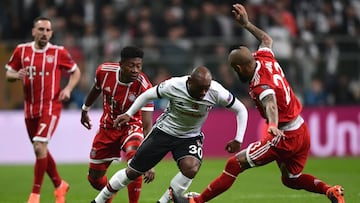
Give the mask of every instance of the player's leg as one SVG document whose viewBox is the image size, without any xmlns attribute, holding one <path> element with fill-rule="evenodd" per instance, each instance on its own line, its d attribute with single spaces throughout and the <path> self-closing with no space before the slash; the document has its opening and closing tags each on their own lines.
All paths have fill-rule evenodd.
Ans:
<svg viewBox="0 0 360 203">
<path fill-rule="evenodd" d="M 125 158 L 126 162 L 128 162 L 132 159 L 141 143 L 143 139 L 143 137 L 137 136 L 130 136 L 128 140 L 124 143 L 124 147 L 123 148 L 125 152 Z M 127 186 L 128 189 L 128 193 L 129 203 L 138 203 L 139 199 L 140 199 L 140 195 L 142 187 L 142 183 L 143 179 L 142 176 L 140 176 L 137 178 L 129 184 Z"/>
<path fill-rule="evenodd" d="M 59 188 L 62 183 L 62 180 L 57 168 L 56 162 L 49 150 L 48 148 L 47 151 L 47 160 L 48 162 L 46 171 L 52 182 L 55 188 Z M 48 123 L 49 128 L 42 131 L 48 135 L 45 136 L 49 136 L 48 134 L 50 131 L 50 135 L 52 137 L 58 124 L 59 118 L 58 120 L 59 117 L 55 115 L 52 116 L 44 118 L 42 118 L 42 123 Z"/>
<path fill-rule="evenodd" d="M 236 179 L 239 174 L 245 170 L 252 167 L 264 165 L 270 162 L 274 161 L 277 156 L 274 150 L 273 144 L 277 142 L 277 139 L 272 136 L 267 136 L 262 137 L 264 138 L 261 141 L 250 144 L 247 149 L 245 149 L 228 159 L 223 172 L 209 184 L 203 192 L 198 196 L 184 201 L 184 198 L 180 197 L 178 201 L 173 201 L 176 203 L 191 202 L 202 203 L 207 202 L 229 189 Z"/>
<path fill-rule="evenodd" d="M 164 137 L 164 133 L 157 129 L 154 129 L 146 138 L 136 152 L 134 157 L 130 162 L 127 168 L 122 169 L 115 173 L 110 179 L 106 187 L 103 188 L 93 201 L 95 203 L 104 203 L 108 199 L 114 194 L 125 187 L 131 182 L 140 176 L 153 167 L 169 152 L 169 148 L 165 147 L 168 142 L 169 141 L 161 139 Z"/>
<path fill-rule="evenodd" d="M 89 167 L 87 178 L 92 187 L 97 190 L 100 190 L 105 187 L 108 181 L 106 174 L 108 168 L 113 160 L 120 159 L 120 145 L 118 139 L 119 132 L 100 128 L 94 138 L 91 149 L 89 157 L 90 158 Z"/>
<path fill-rule="evenodd" d="M 292 148 L 288 148 L 289 153 L 286 153 L 291 156 L 276 160 L 282 173 L 282 181 L 284 185 L 290 188 L 295 189 L 303 189 L 307 191 L 327 195 L 329 199 L 333 202 L 344 202 L 343 195 L 343 188 L 340 186 L 336 186 L 332 187 L 327 184 L 323 181 L 317 178 L 310 174 L 302 174 L 309 153 L 310 147 L 310 137 L 308 129 L 305 123 L 300 128 L 294 131 L 287 132 L 285 131 L 286 135 L 291 138 L 286 140 L 286 146 Z"/>
<path fill-rule="evenodd" d="M 175 195 L 181 196 L 188 189 L 191 184 L 193 179 L 196 175 L 200 168 L 202 160 L 203 152 L 203 136 L 202 134 L 197 137 L 185 139 L 174 138 L 173 142 L 176 146 L 173 150 L 173 157 L 177 161 L 180 171 L 171 179 L 170 184 L 171 192 Z M 171 196 L 168 189 L 167 189 L 160 199 L 157 201 L 160 203 L 166 203 L 171 200 Z"/>
<path fill-rule="evenodd" d="M 38 136 L 38 133 L 40 129 L 40 118 L 36 118 L 34 119 L 25 119 L 26 124 L 29 137 L 32 143 L 36 159 L 34 166 L 34 176 L 32 190 L 28 200 L 28 203 L 35 203 L 40 202 L 40 192 L 44 177 L 47 167 L 48 161 L 46 156 L 47 154 L 47 143 L 48 139 L 46 137 L 42 138 Z"/>
<path fill-rule="evenodd" d="M 106 175 L 107 170 L 111 163 L 115 160 L 119 160 L 121 155 L 120 156 L 121 148 L 121 136 L 119 136 L 123 133 L 117 130 L 107 129 L 100 128 L 94 138 L 91 149 L 90 154 L 89 170 L 87 178 L 89 182 L 93 188 L 100 191 L 106 186 L 108 182 L 108 178 Z M 107 200 L 106 203 L 111 203 L 113 196 Z"/>
<path fill-rule="evenodd" d="M 56 128 L 59 120 L 59 116 L 57 115 L 48 115 L 50 116 L 45 116 L 41 117 L 39 121 L 39 125 L 37 133 L 33 140 L 42 142 L 45 141 L 46 145 L 43 150 L 46 151 L 46 156 L 47 162 L 46 167 L 46 171 L 52 182 L 55 187 L 54 193 L 56 201 L 54 202 L 59 203 L 65 203 L 66 195 L 66 194 L 69 189 L 69 185 L 66 181 L 62 180 L 60 175 L 57 169 L 57 167 L 56 163 L 49 150 L 47 146 L 47 144 L 50 140 L 51 139 Z"/>
</svg>

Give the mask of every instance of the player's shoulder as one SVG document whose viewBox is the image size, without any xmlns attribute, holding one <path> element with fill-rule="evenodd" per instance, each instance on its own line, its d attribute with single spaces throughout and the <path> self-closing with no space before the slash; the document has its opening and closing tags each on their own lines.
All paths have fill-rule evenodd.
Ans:
<svg viewBox="0 0 360 203">
<path fill-rule="evenodd" d="M 53 44 L 49 42 L 48 44 L 48 48 L 51 49 L 57 49 L 61 51 L 65 50 L 64 51 L 66 50 L 64 46 Z"/>
<path fill-rule="evenodd" d="M 215 91 L 223 91 L 225 89 L 222 84 L 215 80 L 213 80 L 211 81 L 210 90 Z"/>
<path fill-rule="evenodd" d="M 102 72 L 117 72 L 119 69 L 120 68 L 119 63 L 107 62 L 100 64 L 97 69 L 97 71 Z"/>
<path fill-rule="evenodd" d="M 16 46 L 15 50 L 24 49 L 22 48 L 32 47 L 33 45 L 33 43 L 31 42 L 26 42 L 24 43 L 20 43 Z"/>
<path fill-rule="evenodd" d="M 176 91 L 185 91 L 186 89 L 186 82 L 189 76 L 187 74 L 186 76 L 174 77 L 172 77 L 160 83 L 159 86 L 160 89 L 167 89 L 167 91 L 174 93 Z"/>
<path fill-rule="evenodd" d="M 137 80 L 143 87 L 147 89 L 148 88 L 152 87 L 152 85 L 146 74 L 142 72 L 140 72 L 140 74 L 138 76 Z"/>
<path fill-rule="evenodd" d="M 274 53 L 273 53 L 272 49 L 271 49 L 268 47 L 260 47 L 260 48 L 252 54 L 256 57 L 269 57 L 273 58 L 274 57 Z"/>
</svg>

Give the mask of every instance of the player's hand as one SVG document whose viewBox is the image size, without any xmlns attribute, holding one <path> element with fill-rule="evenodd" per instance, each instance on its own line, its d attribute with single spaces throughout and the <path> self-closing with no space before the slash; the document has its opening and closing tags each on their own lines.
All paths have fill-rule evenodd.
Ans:
<svg viewBox="0 0 360 203">
<path fill-rule="evenodd" d="M 236 20 L 237 21 L 238 21 L 241 26 L 245 26 L 249 23 L 248 16 L 246 10 L 243 5 L 239 4 L 234 4 L 233 7 L 232 13 L 233 13 Z"/>
<path fill-rule="evenodd" d="M 84 109 L 81 114 L 81 124 L 86 128 L 90 130 L 92 127 L 91 120 L 88 114 L 88 111 L 84 111 Z"/>
<path fill-rule="evenodd" d="M 27 69 L 23 68 L 21 69 L 17 72 L 18 76 L 19 81 L 20 80 L 23 80 L 25 77 L 27 73 L 26 74 L 26 70 Z"/>
<path fill-rule="evenodd" d="M 235 140 L 232 140 L 228 142 L 225 148 L 226 151 L 230 153 L 234 153 L 239 151 L 241 146 L 241 143 L 239 141 Z"/>
<path fill-rule="evenodd" d="M 145 171 L 144 177 L 143 179 L 145 183 L 149 183 L 153 181 L 155 178 L 155 169 L 153 168 L 151 169 L 146 172 Z"/>
<path fill-rule="evenodd" d="M 278 129 L 276 126 L 272 125 L 271 124 L 268 128 L 268 133 L 272 134 L 274 136 L 280 136 L 285 137 L 285 135 L 282 130 Z"/>
<path fill-rule="evenodd" d="M 60 92 L 59 97 L 59 101 L 68 101 L 70 99 L 71 91 L 69 89 L 65 88 Z"/>
<path fill-rule="evenodd" d="M 120 126 L 126 123 L 130 120 L 131 117 L 127 114 L 123 113 L 125 114 L 122 114 L 118 116 L 117 117 L 114 121 L 113 127 L 119 129 L 122 127 Z"/>
</svg>

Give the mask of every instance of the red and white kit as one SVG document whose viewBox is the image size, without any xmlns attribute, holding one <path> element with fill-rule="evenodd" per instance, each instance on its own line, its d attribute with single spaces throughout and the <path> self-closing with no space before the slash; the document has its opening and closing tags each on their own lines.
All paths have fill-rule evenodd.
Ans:
<svg viewBox="0 0 360 203">
<path fill-rule="evenodd" d="M 251 166 L 259 165 L 263 165 L 277 159 L 278 164 L 286 166 L 290 176 L 301 173 L 306 161 L 310 145 L 310 137 L 308 129 L 303 119 L 300 115 L 302 108 L 301 104 L 295 95 L 284 75 L 283 71 L 277 61 L 275 60 L 273 52 L 268 48 L 260 48 L 254 55 L 257 65 L 254 76 L 250 82 L 249 93 L 261 115 L 265 118 L 265 113 L 261 104 L 261 99 L 270 94 L 275 94 L 278 108 L 279 124 L 279 129 L 284 130 L 285 139 L 268 134 L 267 134 L 259 141 L 248 146 L 247 153 L 248 160 Z"/>
</svg>

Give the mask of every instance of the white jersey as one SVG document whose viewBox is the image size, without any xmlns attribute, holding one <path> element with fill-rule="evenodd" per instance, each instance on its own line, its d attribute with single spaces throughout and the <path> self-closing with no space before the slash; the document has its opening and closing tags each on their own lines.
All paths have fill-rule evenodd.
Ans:
<svg viewBox="0 0 360 203">
<path fill-rule="evenodd" d="M 233 95 L 219 83 L 212 80 L 209 90 L 202 100 L 196 100 L 190 96 L 187 89 L 186 82 L 189 76 L 184 76 L 182 77 L 174 77 L 161 83 L 157 87 L 157 93 L 159 98 L 164 98 L 170 100 L 167 107 L 157 120 L 154 126 L 171 135 L 178 137 L 193 137 L 198 136 L 201 132 L 201 128 L 208 116 L 209 111 L 215 106 L 231 107 L 235 99 Z"/>
</svg>

